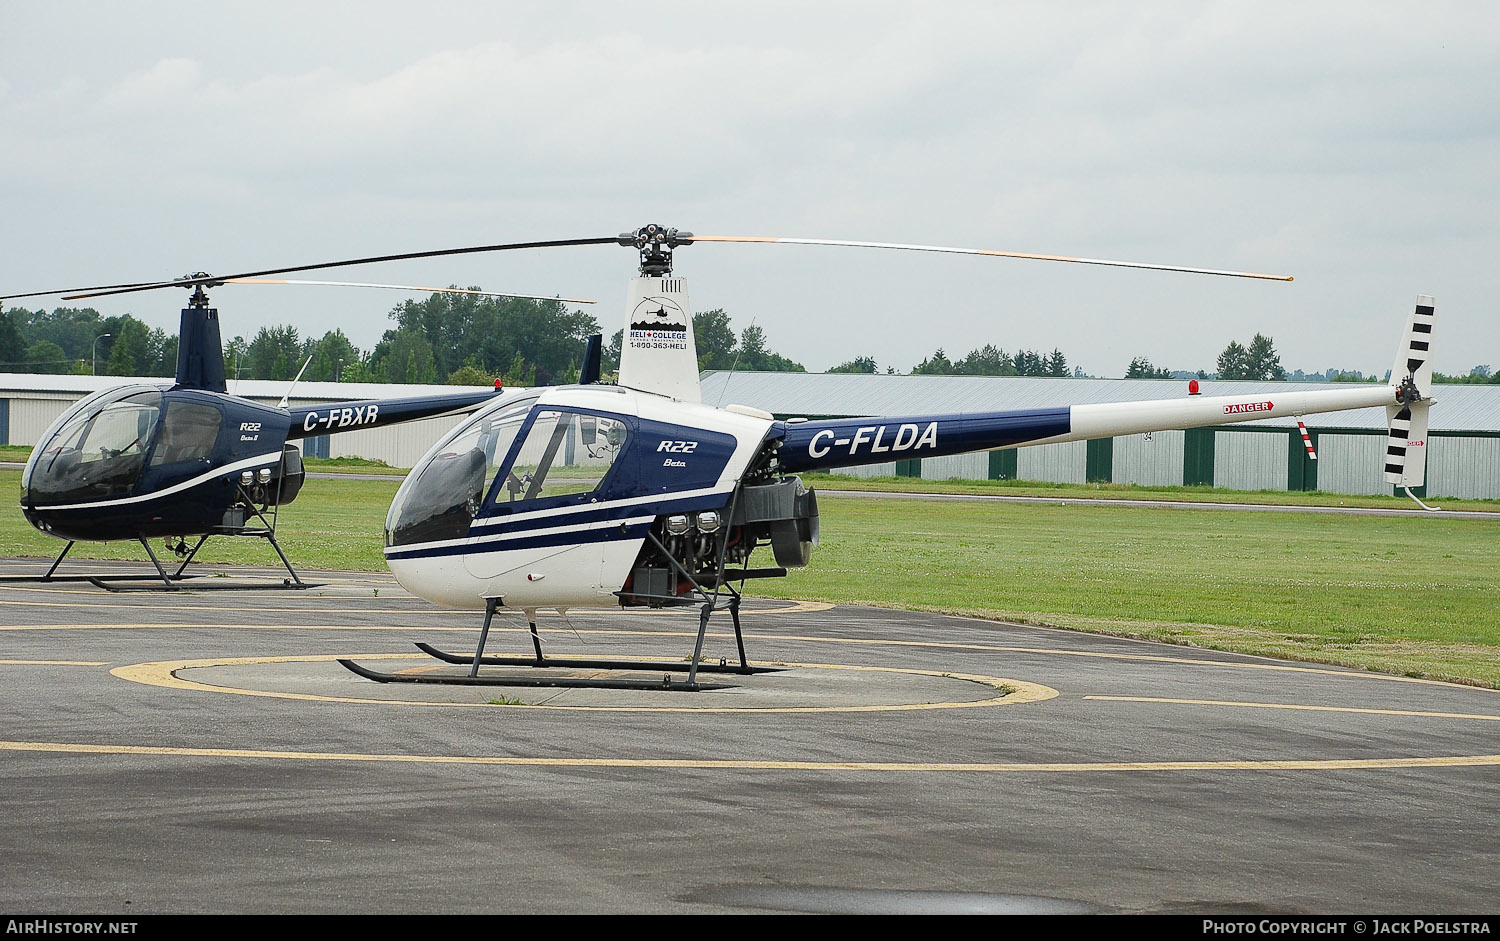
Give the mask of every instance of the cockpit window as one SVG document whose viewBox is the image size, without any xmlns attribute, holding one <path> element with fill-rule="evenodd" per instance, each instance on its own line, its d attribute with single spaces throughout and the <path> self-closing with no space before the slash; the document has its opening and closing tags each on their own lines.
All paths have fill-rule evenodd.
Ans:
<svg viewBox="0 0 1500 941">
<path fill-rule="evenodd" d="M 538 412 L 512 464 L 499 483 L 493 499 L 498 503 L 511 503 L 593 492 L 598 488 L 624 447 L 627 432 L 623 422 L 608 417 L 552 410 Z"/>
<path fill-rule="evenodd" d="M 30 499 L 37 502 L 52 502 L 120 496 L 130 493 L 142 468 L 146 452 L 157 426 L 162 396 L 158 390 L 139 392 L 74 413 L 39 449 L 28 467 L 26 487 Z"/>
<path fill-rule="evenodd" d="M 434 448 L 398 492 L 387 519 L 387 545 L 395 546 L 464 538 L 498 464 L 505 459 L 537 396 L 533 395 L 475 415 Z"/>
</svg>

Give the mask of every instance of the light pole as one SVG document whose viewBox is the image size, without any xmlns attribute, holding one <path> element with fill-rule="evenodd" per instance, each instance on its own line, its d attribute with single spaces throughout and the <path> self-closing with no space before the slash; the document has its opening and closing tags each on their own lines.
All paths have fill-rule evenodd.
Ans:
<svg viewBox="0 0 1500 941">
<path fill-rule="evenodd" d="M 335 373 L 334 382 L 342 382 L 342 369 L 344 361 L 342 357 L 337 360 L 338 365 Z"/>
<path fill-rule="evenodd" d="M 93 341 L 92 356 L 92 362 L 91 375 L 97 375 L 97 344 L 100 339 L 111 337 L 111 334 L 108 333 L 97 336 Z"/>
</svg>

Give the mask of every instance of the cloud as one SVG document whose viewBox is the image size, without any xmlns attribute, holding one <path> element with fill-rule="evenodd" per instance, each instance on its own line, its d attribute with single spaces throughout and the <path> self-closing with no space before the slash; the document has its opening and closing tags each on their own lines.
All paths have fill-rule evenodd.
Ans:
<svg viewBox="0 0 1500 941">
<path fill-rule="evenodd" d="M 1213 267 L 1286 270 L 1300 279 L 1286 290 L 1012 261 L 876 256 L 820 249 L 694 247 L 687 266 L 700 305 L 727 306 L 739 327 L 756 318 L 777 350 L 817 367 L 865 353 L 904 369 L 926 356 L 893 328 L 916 309 L 939 311 L 932 343 L 960 353 L 984 344 L 1062 349 L 1090 371 L 1119 373 L 1133 354 L 1173 367 L 1207 365 L 1247 318 L 1273 332 L 1290 367 L 1388 360 L 1391 341 L 1367 329 L 1372 310 L 1400 312 L 1417 290 L 1447 291 L 1457 304 L 1488 311 L 1500 284 L 1490 267 L 1500 192 L 1488 181 L 1500 157 L 1500 100 L 1487 92 L 1500 44 L 1500 12 L 1473 6 L 1238 4 L 946 4 L 941 13 L 901 4 L 774 5 L 743 10 L 666 2 L 645 25 L 637 9 L 590 3 L 500 9 L 369 4 L 259 7 L 254 18 L 227 8 L 152 6 L 150 14 L 91 11 L 101 23 L 63 60 L 0 37 L 1 194 L 13 232 L 0 245 L 0 278 L 119 279 L 221 265 L 264 266 L 379 251 L 614 231 L 651 220 L 709 232 L 945 243 Z M 618 297 L 621 259 L 538 254 L 410 267 L 414 278 Z M 340 326 L 366 346 L 383 323 L 383 301 L 311 302 L 236 300 L 236 311 Z M 1500 347 L 1494 318 L 1459 314 L 1458 349 Z M 67 6 L 19 10 L 23 35 L 53 35 Z M 873 348 L 848 349 L 853 329 Z"/>
</svg>

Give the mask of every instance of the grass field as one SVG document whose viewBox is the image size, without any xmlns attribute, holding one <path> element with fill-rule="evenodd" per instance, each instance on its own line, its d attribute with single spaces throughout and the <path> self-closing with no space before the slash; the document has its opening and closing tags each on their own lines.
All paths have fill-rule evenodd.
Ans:
<svg viewBox="0 0 1500 941">
<path fill-rule="evenodd" d="M 1500 520 L 1339 516 L 1129 507 L 1086 501 L 1057 506 L 825 497 L 821 502 L 823 540 L 809 567 L 782 581 L 751 583 L 752 590 L 782 597 L 911 608 L 1007 619 L 1500 686 Z M 382 570 L 381 528 L 396 482 L 353 479 L 308 481 L 299 499 L 283 512 L 281 540 L 298 566 Z M 26 526 L 17 504 L 20 471 L 0 469 L 0 555 L 52 556 L 62 544 Z M 219 539 L 204 548 L 204 563 L 276 562 L 262 541 Z M 71 558 L 143 558 L 139 545 L 81 544 Z"/>
<path fill-rule="evenodd" d="M 1036 623 L 1500 686 L 1500 521 L 1338 516 L 1113 506 L 1080 502 L 1064 506 L 826 498 L 821 501 L 824 537 L 811 565 L 775 587 L 785 597 L 906 607 Z"/>
</svg>

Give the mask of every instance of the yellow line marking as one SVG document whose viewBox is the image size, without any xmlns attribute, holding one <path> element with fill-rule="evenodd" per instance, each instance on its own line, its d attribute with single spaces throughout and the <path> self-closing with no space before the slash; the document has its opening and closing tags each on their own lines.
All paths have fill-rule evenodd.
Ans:
<svg viewBox="0 0 1500 941">
<path fill-rule="evenodd" d="M 347 697 L 218 686 L 179 677 L 178 671 L 197 668 L 284 663 L 332 662 L 341 659 L 370 660 L 412 660 L 414 655 L 402 653 L 353 656 L 322 655 L 222 658 L 154 662 L 115 667 L 110 674 L 125 680 L 165 688 L 319 702 L 452 708 L 507 708 L 602 712 L 700 713 L 753 713 L 758 714 L 887 712 L 987 707 L 1044 701 L 1060 695 L 1056 689 L 1025 681 L 953 672 L 884 667 L 806 663 L 776 663 L 785 667 L 926 676 L 972 682 L 998 689 L 1015 690 L 984 700 L 925 703 L 783 707 L 673 706 L 632 705 L 628 706 L 576 705 L 546 703 L 527 707 L 503 706 L 486 702 L 447 702 Z"/>
<path fill-rule="evenodd" d="M 1347 707 L 1243 701 L 1230 701 L 1118 696 L 1090 695 L 1082 697 L 1086 700 L 1227 707 L 1312 711 L 1394 716 L 1476 720 L 1500 721 L 1500 715 Z"/>
<path fill-rule="evenodd" d="M 442 664 L 434 664 L 432 665 L 417 666 L 395 671 L 399 674 L 406 675 L 424 674 L 436 672 L 444 668 Z"/>
<path fill-rule="evenodd" d="M 812 601 L 801 601 L 784 608 L 760 609 L 740 608 L 741 617 L 747 614 L 775 614 L 828 611 L 834 608 L 836 604 Z"/>
<path fill-rule="evenodd" d="M 107 665 L 109 661 L 46 660 L 0 659 L 0 665 L 44 665 L 67 666 L 102 666 Z"/>
<path fill-rule="evenodd" d="M 499 756 L 375 754 L 74 743 L 0 741 L 0 751 L 101 755 L 167 756 L 195 758 L 254 759 L 426 764 L 485 765 L 578 768 L 810 771 L 842 771 L 892 773 L 937 772 L 999 773 L 1094 773 L 1107 772 L 1367 770 L 1500 766 L 1500 755 L 1314 760 L 1265 760 L 1039 763 L 813 761 Z"/>
<path fill-rule="evenodd" d="M 1435 680 L 1345 669 L 1179 657 L 962 642 L 905 640 L 745 632 L 744 637 L 748 640 L 986 652 L 1054 656 L 1308 674 L 1354 680 L 1365 680 L 1435 686 L 1494 695 L 1500 690 Z M 323 625 L 183 623 L 179 624 L 146 623 L 112 624 L 62 624 L 0 625 L 0 631 L 118 630 L 175 630 L 208 629 L 214 630 L 337 631 L 477 633 L 478 627 L 403 625 Z M 539 628 L 542 634 L 669 638 L 696 637 L 696 631 L 669 631 L 609 628 L 557 628 Z M 526 633 L 527 628 L 496 626 L 490 633 Z M 719 640 L 731 638 L 733 634 L 712 632 L 705 636 Z M 773 609 L 762 613 L 781 613 L 792 609 Z M 408 610 L 375 613 L 412 614 Z"/>
</svg>

